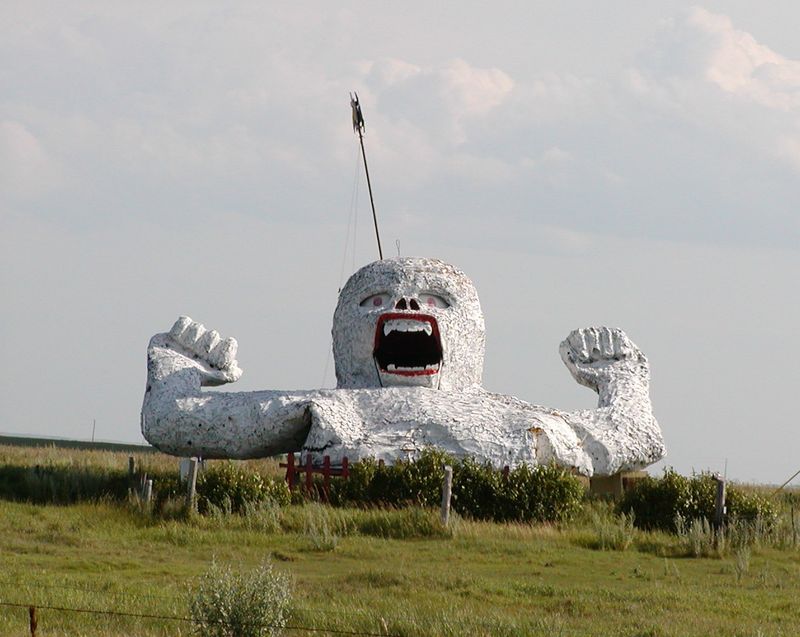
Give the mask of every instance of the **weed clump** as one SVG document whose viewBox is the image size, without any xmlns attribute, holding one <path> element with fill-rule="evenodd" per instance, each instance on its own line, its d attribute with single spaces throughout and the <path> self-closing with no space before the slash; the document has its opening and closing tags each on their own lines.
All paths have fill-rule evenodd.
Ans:
<svg viewBox="0 0 800 637">
<path fill-rule="evenodd" d="M 241 573 L 234 572 L 230 566 L 221 566 L 215 563 L 199 578 L 189 592 L 189 605 L 190 615 L 202 637 L 260 637 L 280 635 L 285 628 L 291 611 L 291 600 L 290 581 L 288 576 L 274 569 L 270 562 L 264 562 L 253 570 Z"/>
</svg>

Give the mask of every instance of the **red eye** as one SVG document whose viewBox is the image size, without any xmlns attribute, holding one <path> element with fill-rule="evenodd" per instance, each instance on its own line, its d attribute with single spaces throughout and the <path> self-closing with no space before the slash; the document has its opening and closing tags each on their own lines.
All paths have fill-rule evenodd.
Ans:
<svg viewBox="0 0 800 637">
<path fill-rule="evenodd" d="M 429 307 L 432 307 L 440 309 L 447 309 L 450 305 L 443 297 L 433 294 L 423 293 L 418 296 L 421 302 Z"/>
<path fill-rule="evenodd" d="M 389 300 L 389 295 L 385 293 L 378 293 L 370 296 L 364 299 L 360 302 L 360 306 L 364 308 L 379 308 L 383 307 L 387 305 Z"/>
</svg>

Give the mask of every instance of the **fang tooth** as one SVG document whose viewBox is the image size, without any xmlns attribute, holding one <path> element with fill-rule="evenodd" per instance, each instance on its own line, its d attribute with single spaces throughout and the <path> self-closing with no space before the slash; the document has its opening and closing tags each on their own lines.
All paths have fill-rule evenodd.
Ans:
<svg viewBox="0 0 800 637">
<path fill-rule="evenodd" d="M 397 366 L 394 364 L 389 364 L 387 367 L 387 371 L 395 371 L 397 370 Z"/>
<path fill-rule="evenodd" d="M 423 321 L 415 319 L 393 319 L 383 323 L 383 333 L 386 337 L 391 331 L 404 332 L 419 332 L 423 331 L 430 336 L 433 332 L 431 323 L 427 321 Z"/>
</svg>

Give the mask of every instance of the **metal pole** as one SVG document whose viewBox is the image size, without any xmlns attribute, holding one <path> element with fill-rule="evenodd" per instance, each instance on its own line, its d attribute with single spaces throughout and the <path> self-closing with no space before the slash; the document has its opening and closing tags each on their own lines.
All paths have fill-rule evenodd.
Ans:
<svg viewBox="0 0 800 637">
<path fill-rule="evenodd" d="M 374 224 L 380 259 L 383 260 L 381 242 L 379 234 L 378 226 L 370 178 L 363 139 L 363 135 L 360 129 L 358 131 L 362 155 L 364 162 L 366 176 Z"/>
<path fill-rule="evenodd" d="M 773 497 L 778 493 L 796 477 L 800 474 L 800 470 L 799 470 L 794 474 L 779 487 L 769 496 Z"/>
<path fill-rule="evenodd" d="M 383 260 L 382 248 L 379 233 L 373 195 L 364 144 L 363 133 L 365 126 L 363 117 L 357 93 L 351 93 L 350 98 L 353 129 L 358 133 L 367 181 L 374 224 L 380 260 Z"/>
</svg>

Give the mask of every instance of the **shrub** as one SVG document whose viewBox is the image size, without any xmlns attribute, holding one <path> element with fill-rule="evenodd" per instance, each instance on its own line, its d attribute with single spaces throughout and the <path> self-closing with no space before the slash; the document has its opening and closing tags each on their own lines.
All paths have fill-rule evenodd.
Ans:
<svg viewBox="0 0 800 637">
<path fill-rule="evenodd" d="M 214 563 L 196 582 L 189 592 L 190 615 L 203 637 L 259 637 L 280 635 L 285 628 L 291 608 L 290 580 L 288 576 L 274 569 L 270 562 L 265 562 L 258 567 L 246 573 L 236 573 L 228 566 L 223 567 Z"/>
<path fill-rule="evenodd" d="M 502 472 L 488 464 L 481 464 L 470 458 L 459 460 L 438 450 L 424 450 L 416 462 L 399 462 L 393 465 L 379 465 L 371 458 L 352 465 L 350 479 L 335 481 L 332 485 L 331 501 L 337 504 L 380 504 L 392 506 L 414 505 L 421 507 L 439 507 L 444 465 L 449 463 L 453 468 L 452 509 L 459 514 L 473 518 L 501 521 L 557 521 L 567 519 L 577 511 L 583 496 L 583 489 L 578 480 L 566 471 L 553 465 L 530 467 L 522 464 L 504 476 Z"/>
<path fill-rule="evenodd" d="M 469 457 L 454 465 L 452 503 L 453 509 L 463 515 L 468 515 L 477 519 L 495 519 L 499 521 L 515 519 L 512 510 L 514 502 L 519 499 L 520 494 L 514 483 L 503 485 L 502 473 L 487 464 L 481 464 Z"/>
<path fill-rule="evenodd" d="M 762 494 L 755 492 L 747 492 L 734 487 L 728 487 L 726 494 L 726 504 L 729 516 L 734 517 L 739 520 L 745 520 L 750 522 L 754 522 L 759 519 L 769 524 L 773 522 L 777 516 L 777 511 L 775 506 L 772 501 Z"/>
<path fill-rule="evenodd" d="M 236 513 L 244 513 L 250 505 L 271 501 L 281 505 L 288 504 L 290 500 L 288 488 L 284 481 L 277 478 L 265 477 L 256 472 L 237 465 L 230 461 L 210 466 L 200 473 L 197 480 L 198 510 L 203 514 L 216 509 Z"/>
<path fill-rule="evenodd" d="M 637 527 L 648 529 L 656 529 L 678 532 L 680 523 L 691 525 L 694 520 L 714 520 L 717 483 L 713 476 L 707 473 L 688 477 L 682 476 L 672 469 L 666 469 L 662 479 L 648 477 L 638 481 L 625 493 L 619 504 L 619 512 L 633 513 Z M 756 493 L 747 493 L 730 484 L 726 489 L 727 523 L 736 520 L 760 521 L 768 526 L 776 517 L 777 513 L 774 505 L 767 498 Z"/>
<path fill-rule="evenodd" d="M 573 516 L 579 508 L 583 498 L 584 490 L 578 479 L 563 468 L 550 464 L 532 468 L 526 465 L 522 465 L 511 471 L 508 480 L 511 487 L 510 494 L 520 493 L 516 499 L 521 510 L 517 512 L 520 517 L 510 516 L 506 519 L 517 519 L 541 522 L 566 520 Z"/>
</svg>

